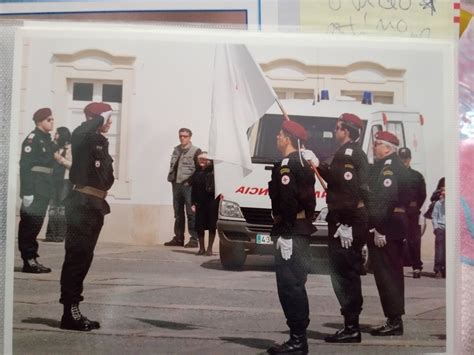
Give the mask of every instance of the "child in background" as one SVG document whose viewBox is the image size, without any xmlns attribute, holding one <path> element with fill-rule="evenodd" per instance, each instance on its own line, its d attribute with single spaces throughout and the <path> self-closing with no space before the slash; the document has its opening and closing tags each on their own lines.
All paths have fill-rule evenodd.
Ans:
<svg viewBox="0 0 474 355">
<path fill-rule="evenodd" d="M 435 255 L 434 270 L 436 278 L 445 278 L 445 256 L 446 254 L 445 249 L 445 237 L 446 233 L 445 228 L 445 187 L 442 187 L 440 191 L 440 198 L 435 204 L 432 215 L 432 221 L 435 237 Z"/>
</svg>

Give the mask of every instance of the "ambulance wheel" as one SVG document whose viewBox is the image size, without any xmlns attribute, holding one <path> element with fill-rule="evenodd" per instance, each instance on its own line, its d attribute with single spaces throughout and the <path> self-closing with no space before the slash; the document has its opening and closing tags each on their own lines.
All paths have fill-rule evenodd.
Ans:
<svg viewBox="0 0 474 355">
<path fill-rule="evenodd" d="M 238 243 L 228 243 L 220 241 L 219 245 L 220 259 L 222 267 L 227 270 L 238 270 L 242 268 L 246 260 L 246 252 L 242 244 Z"/>
</svg>

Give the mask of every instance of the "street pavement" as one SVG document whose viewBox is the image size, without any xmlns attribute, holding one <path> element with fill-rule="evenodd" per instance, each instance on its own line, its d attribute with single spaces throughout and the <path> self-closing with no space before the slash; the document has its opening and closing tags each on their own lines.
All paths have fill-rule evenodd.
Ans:
<svg viewBox="0 0 474 355">
<path fill-rule="evenodd" d="M 217 252 L 213 257 L 195 256 L 196 249 L 172 248 L 160 246 L 137 246 L 103 243 L 97 245 L 94 261 L 85 284 L 85 300 L 81 305 L 81 310 L 88 318 L 101 321 L 102 328 L 89 332 L 64 331 L 58 328 L 63 307 L 58 303 L 60 271 L 64 255 L 64 244 L 40 241 L 40 262 L 53 268 L 53 273 L 36 275 L 21 273 L 21 261 L 17 252 L 15 263 L 13 348 L 15 354 L 166 354 L 170 353 L 189 354 L 262 354 L 269 347 L 288 338 L 287 328 L 277 295 L 272 256 L 249 256 L 243 271 L 227 271 L 222 269 Z M 412 279 L 410 268 L 405 268 L 406 315 L 404 319 L 405 335 L 401 337 L 372 337 L 369 333 L 370 327 L 385 322 L 372 273 L 363 277 L 364 309 L 360 319 L 363 335 L 362 344 L 326 344 L 322 338 L 340 328 L 342 320 L 328 274 L 328 267 L 324 249 L 314 249 L 313 273 L 308 277 L 307 287 L 310 305 L 311 321 L 308 331 L 310 354 L 406 354 L 441 353 L 445 351 L 445 280 L 433 278 L 432 262 L 427 261 L 421 279 Z"/>
</svg>

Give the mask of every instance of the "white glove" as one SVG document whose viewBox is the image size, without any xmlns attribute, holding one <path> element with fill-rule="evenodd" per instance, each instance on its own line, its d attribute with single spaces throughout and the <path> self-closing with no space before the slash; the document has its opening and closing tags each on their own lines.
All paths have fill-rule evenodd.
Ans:
<svg viewBox="0 0 474 355">
<path fill-rule="evenodd" d="M 316 167 L 320 166 L 319 165 L 319 160 L 316 156 L 313 151 L 306 149 L 302 149 L 301 151 L 302 157 L 310 163 L 310 164 L 315 166 Z"/>
<path fill-rule="evenodd" d="M 29 195 L 27 196 L 23 196 L 23 197 L 22 201 L 24 206 L 27 208 L 32 204 L 34 199 L 34 195 Z"/>
<path fill-rule="evenodd" d="M 105 111 L 107 112 L 103 112 L 100 116 L 102 116 L 104 119 L 104 123 L 106 123 L 108 119 L 112 116 L 113 111 Z"/>
<path fill-rule="evenodd" d="M 386 236 L 381 234 L 375 229 L 373 230 L 374 234 L 374 244 L 378 247 L 380 248 L 385 246 L 387 244 L 386 237 Z"/>
<path fill-rule="evenodd" d="M 335 235 L 334 233 L 334 238 L 340 238 L 341 244 L 342 247 L 347 249 L 351 247 L 353 239 L 352 232 L 352 226 L 344 225 L 346 224 L 341 224 L 336 231 Z"/>
<path fill-rule="evenodd" d="M 281 237 L 279 237 L 276 244 L 276 250 L 280 249 L 282 258 L 285 260 L 289 260 L 291 258 L 292 254 L 292 248 L 293 246 L 292 239 L 285 239 Z"/>
</svg>

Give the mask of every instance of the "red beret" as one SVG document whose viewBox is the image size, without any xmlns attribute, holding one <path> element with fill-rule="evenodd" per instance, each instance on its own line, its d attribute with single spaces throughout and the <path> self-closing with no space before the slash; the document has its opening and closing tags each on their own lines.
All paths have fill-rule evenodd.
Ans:
<svg viewBox="0 0 474 355">
<path fill-rule="evenodd" d="M 284 120 L 282 124 L 281 129 L 285 131 L 289 134 L 303 141 L 307 140 L 307 134 L 306 130 L 303 126 L 299 124 L 294 121 L 288 120 Z"/>
<path fill-rule="evenodd" d="M 376 140 L 383 141 L 390 143 L 396 146 L 400 145 L 399 144 L 399 141 L 397 137 L 393 134 L 387 131 L 380 131 L 376 133 L 375 138 Z"/>
<path fill-rule="evenodd" d="M 52 112 L 50 108 L 41 108 L 36 111 L 33 116 L 33 121 L 36 123 L 40 122 L 44 120 L 50 116 L 52 116 Z"/>
<path fill-rule="evenodd" d="M 99 116 L 100 115 L 105 112 L 113 110 L 112 109 L 112 108 L 109 104 L 102 102 L 93 102 L 89 104 L 84 108 L 84 114 L 89 117 Z"/>
<path fill-rule="evenodd" d="M 357 129 L 362 129 L 363 127 L 363 123 L 362 121 L 357 115 L 349 113 L 344 113 L 339 117 L 339 121 L 341 121 L 350 126 Z"/>
</svg>

